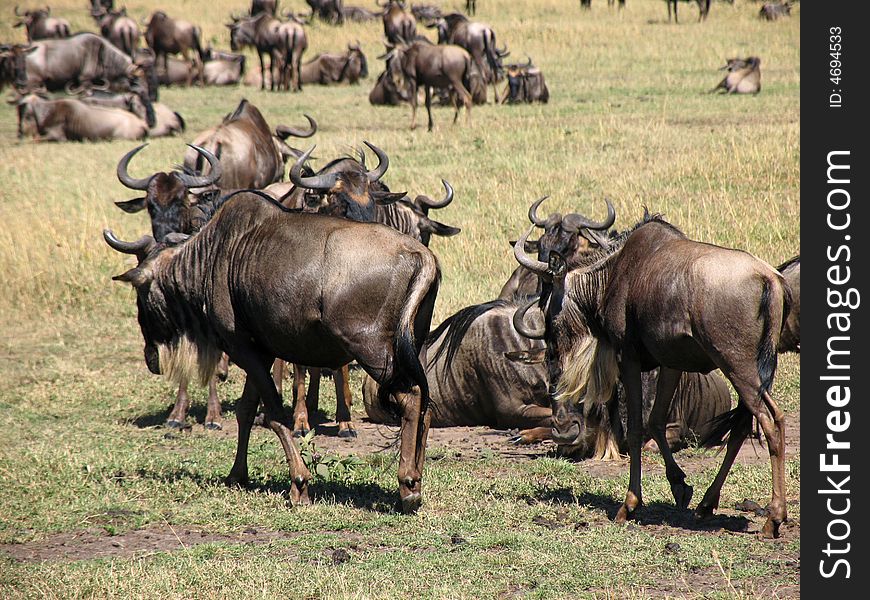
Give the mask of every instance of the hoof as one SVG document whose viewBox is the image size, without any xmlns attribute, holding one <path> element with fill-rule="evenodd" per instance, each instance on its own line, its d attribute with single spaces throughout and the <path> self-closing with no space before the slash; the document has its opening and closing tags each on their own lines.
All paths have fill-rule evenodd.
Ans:
<svg viewBox="0 0 870 600">
<path fill-rule="evenodd" d="M 311 429 L 307 428 L 301 428 L 299 429 L 294 429 L 293 432 L 293 436 L 296 437 L 303 437 L 309 433 Z"/>
<path fill-rule="evenodd" d="M 780 530 L 781 522 L 775 521 L 769 517 L 765 523 L 762 530 L 762 535 L 766 538 L 778 538 L 780 535 Z"/>
<path fill-rule="evenodd" d="M 247 487 L 249 482 L 247 477 L 235 476 L 231 474 L 224 480 L 225 485 L 229 487 L 238 488 L 243 488 Z"/>
<path fill-rule="evenodd" d="M 713 517 L 714 513 L 714 507 L 708 506 L 699 505 L 695 511 L 695 515 L 696 519 L 701 520 L 705 520 Z"/>
<path fill-rule="evenodd" d="M 618 524 L 626 523 L 631 516 L 633 511 L 629 511 L 628 507 L 624 504 L 622 504 L 615 517 L 614 522 Z"/>
<path fill-rule="evenodd" d="M 508 443 L 515 445 L 524 445 L 525 441 L 522 435 L 515 435 L 517 436 L 513 436 L 508 439 Z"/>
<path fill-rule="evenodd" d="M 357 432 L 353 429 L 345 429 L 338 432 L 338 437 L 340 438 L 353 439 L 358 437 Z"/>
<path fill-rule="evenodd" d="M 682 483 L 680 484 L 676 484 L 671 486 L 672 493 L 678 508 L 685 509 L 689 507 L 693 494 L 693 487 Z"/>
<path fill-rule="evenodd" d="M 290 493 L 292 506 L 304 506 L 311 505 L 311 501 L 308 494 L 308 480 L 302 477 L 294 478 Z"/>
<path fill-rule="evenodd" d="M 208 430 L 222 430 L 222 426 L 221 423 L 217 422 L 208 422 L 203 426 Z"/>
<path fill-rule="evenodd" d="M 172 419 L 165 422 L 165 427 L 172 429 L 178 429 L 180 430 L 185 428 L 185 424 L 184 422 Z"/>
<path fill-rule="evenodd" d="M 403 514 L 415 514 L 419 509 L 422 504 L 422 493 L 415 492 L 401 499 L 401 509 Z"/>
</svg>

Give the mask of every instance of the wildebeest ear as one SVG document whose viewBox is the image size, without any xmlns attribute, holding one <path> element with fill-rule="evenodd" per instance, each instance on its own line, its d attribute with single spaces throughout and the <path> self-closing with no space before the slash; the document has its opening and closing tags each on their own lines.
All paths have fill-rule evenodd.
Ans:
<svg viewBox="0 0 870 600">
<path fill-rule="evenodd" d="M 139 212 L 145 208 L 146 208 L 146 198 L 145 197 L 141 198 L 132 199 L 127 201 L 118 201 L 114 204 L 124 211 L 128 213 L 134 213 Z"/>
<path fill-rule="evenodd" d="M 528 253 L 534 252 L 538 252 L 540 247 L 539 243 L 540 240 L 527 240 L 524 246 L 524 251 Z M 516 244 L 516 240 L 513 240 L 509 242 L 512 249 Z"/>
<path fill-rule="evenodd" d="M 548 271 L 552 276 L 557 277 L 564 276 L 567 266 L 565 259 L 557 252 L 551 250 L 549 257 L 549 262 Z"/>
<path fill-rule="evenodd" d="M 138 267 L 135 267 L 122 274 L 112 277 L 113 281 L 118 281 L 130 283 L 137 288 L 150 282 L 152 277 L 150 273 Z"/>
<path fill-rule="evenodd" d="M 432 234 L 445 237 L 453 236 L 461 232 L 461 228 L 452 227 L 436 221 L 429 220 L 425 227 Z"/>
<path fill-rule="evenodd" d="M 373 191 L 371 193 L 372 197 L 377 204 L 384 205 L 392 204 L 402 199 L 407 196 L 407 192 L 393 192 Z"/>
<path fill-rule="evenodd" d="M 525 364 L 539 364 L 544 362 L 546 350 L 545 348 L 541 348 L 522 351 L 513 351 L 504 353 L 504 356 L 509 360 L 513 362 L 519 362 Z"/>
</svg>

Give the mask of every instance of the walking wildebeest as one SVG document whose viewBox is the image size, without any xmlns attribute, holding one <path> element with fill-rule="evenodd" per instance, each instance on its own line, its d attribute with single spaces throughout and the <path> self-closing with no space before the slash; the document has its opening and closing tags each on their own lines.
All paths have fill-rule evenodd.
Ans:
<svg viewBox="0 0 870 600">
<path fill-rule="evenodd" d="M 697 5 L 699 9 L 699 22 L 707 18 L 710 8 L 711 0 L 694 0 Z M 692 0 L 667 0 L 669 21 L 671 20 L 672 6 L 673 4 L 673 20 L 678 23 L 677 8 L 679 1 L 686 2 L 691 2 Z"/>
<path fill-rule="evenodd" d="M 196 136 L 193 144 L 209 150 L 220 159 L 223 173 L 220 182 L 221 189 L 261 189 L 274 182 L 283 180 L 284 166 L 289 157 L 296 154 L 282 141 L 291 136 L 305 138 L 312 136 L 316 131 L 316 122 L 310 117 L 305 115 L 310 125 L 310 130 L 302 130 L 282 125 L 277 126 L 273 132 L 256 106 L 243 99 L 232 113 L 228 114 L 218 126 L 209 129 Z M 184 164 L 187 169 L 205 174 L 201 160 L 194 150 L 185 153 Z"/>
<path fill-rule="evenodd" d="M 328 53 L 319 54 L 309 61 L 301 66 L 301 81 L 306 84 L 316 84 L 327 85 L 346 81 L 351 84 L 357 84 L 359 79 L 368 77 L 367 60 L 358 43 L 354 44 L 349 44 L 346 52 L 342 54 Z"/>
<path fill-rule="evenodd" d="M 152 13 L 146 28 L 145 37 L 148 46 L 155 54 L 155 59 L 158 64 L 162 56 L 164 69 L 168 71 L 168 54 L 181 54 L 184 60 L 190 63 L 197 79 L 201 82 L 201 73 L 203 57 L 203 52 L 201 42 L 201 29 L 189 22 L 171 18 L 164 12 L 159 10 Z M 193 56 L 189 55 L 192 51 L 196 52 Z"/>
<path fill-rule="evenodd" d="M 761 88 L 760 58 L 752 56 L 745 59 L 737 58 L 728 59 L 726 65 L 719 70 L 727 70 L 728 74 L 712 91 L 724 90 L 729 94 L 733 93 L 744 94 L 756 94 L 760 92 Z"/>
<path fill-rule="evenodd" d="M 549 264 L 528 257 L 522 250 L 531 228 L 515 243 L 514 252 L 519 262 L 539 274 L 552 288 L 540 304 L 546 315 L 548 373 L 553 384 L 554 440 L 567 444 L 583 433 L 586 407 L 608 401 L 618 378 L 626 389 L 631 470 L 628 493 L 615 518 L 622 523 L 642 504 L 641 487 L 642 402 L 641 371 L 660 368 L 655 401 L 650 417 L 650 433 L 660 448 L 677 507 L 687 508 L 693 491 L 665 443 L 666 414 L 682 372 L 708 372 L 718 367 L 738 392 L 739 406 L 718 419 L 706 442 L 719 444 L 727 434 L 727 450 L 721 469 L 695 511 L 701 518 L 711 515 L 718 505 L 722 485 L 755 417 L 766 437 L 771 459 L 773 490 L 763 534 L 776 537 L 787 515 L 785 495 L 785 418 L 770 393 L 776 369 L 778 338 L 789 309 L 789 290 L 782 277 L 773 267 L 747 253 L 693 241 L 659 216 L 646 214 L 640 224 L 610 241 L 608 247 L 589 254 L 582 265 L 568 272 L 560 255 L 551 252 Z"/>
<path fill-rule="evenodd" d="M 496 103 L 498 96 L 495 85 L 500 78 L 503 70 L 502 59 L 509 54 L 506 48 L 502 50 L 497 49 L 496 44 L 495 33 L 488 24 L 470 21 L 466 16 L 459 13 L 451 13 L 444 16 L 431 26 L 438 29 L 438 44 L 453 44 L 465 48 L 470 54 L 486 83 L 492 84 Z"/>
<path fill-rule="evenodd" d="M 23 14 L 19 12 L 19 8 L 16 4 L 14 14 L 22 19 L 13 27 L 25 27 L 28 43 L 38 40 L 47 39 L 60 39 L 70 37 L 71 33 L 70 25 L 67 19 L 51 17 L 50 14 L 51 10 L 49 6 L 44 9 L 27 10 Z"/>
<path fill-rule="evenodd" d="M 270 89 L 286 89 L 301 90 L 300 74 L 302 55 L 307 47 L 307 36 L 302 26 L 294 21 L 283 22 L 271 15 L 261 13 L 255 17 L 243 18 L 233 17 L 233 23 L 225 25 L 230 29 L 231 50 L 236 53 L 248 45 L 255 48 L 260 62 L 261 82 L 261 89 L 265 89 L 266 84 L 264 55 L 268 55 L 270 59 L 269 73 Z"/>
<path fill-rule="evenodd" d="M 800 255 L 790 259 L 781 265 L 777 269 L 783 276 L 790 289 L 792 302 L 791 308 L 780 336 L 778 352 L 793 352 L 800 353 Z"/>
<path fill-rule="evenodd" d="M 100 28 L 101 35 L 107 39 L 124 52 L 132 57 L 138 48 L 140 39 L 142 34 L 136 21 L 127 16 L 126 6 L 118 11 L 107 11 L 100 13 L 91 13 Z"/>
<path fill-rule="evenodd" d="M 416 20 L 413 15 L 405 11 L 404 2 L 390 0 L 385 4 L 376 3 L 380 6 L 384 8 L 382 18 L 386 40 L 391 44 L 397 44 L 405 42 L 411 43 L 417 35 L 416 28 Z"/>
<path fill-rule="evenodd" d="M 768 2 L 763 4 L 758 15 L 763 19 L 772 21 L 785 16 L 790 16 L 791 6 L 791 2 Z"/>
<path fill-rule="evenodd" d="M 211 375 L 222 351 L 248 375 L 236 411 L 239 428 L 237 454 L 227 482 L 240 485 L 248 481 L 247 447 L 258 403 L 263 401 L 266 421 L 280 439 L 290 466 L 293 502 L 307 503 L 309 473 L 293 440 L 291 427 L 268 369 L 275 358 L 334 369 L 355 359 L 382 386 L 381 399 L 402 415 L 398 483 L 403 512 L 413 512 L 420 506 L 423 465 L 430 418 L 428 385 L 421 361 L 441 275 L 434 255 L 421 244 L 385 226 L 290 212 L 279 204 L 241 194 L 227 201 L 198 233 L 179 245 L 158 244 L 148 235 L 135 242 L 121 242 L 107 229 L 103 235 L 112 249 L 137 256 L 138 265 L 113 279 L 131 283 L 136 288 L 139 321 L 145 343 L 145 360 L 150 372 L 176 379 L 192 374 L 197 365 L 202 380 Z"/>
<path fill-rule="evenodd" d="M 425 101 L 428 118 L 428 130 L 432 131 L 434 124 L 431 111 L 432 88 L 448 89 L 457 96 L 459 102 L 455 102 L 454 124 L 459 118 L 460 103 L 466 108 L 466 118 L 470 120 L 472 97 L 468 88 L 473 62 L 470 54 L 463 48 L 453 45 L 434 45 L 425 41 L 418 40 L 408 44 L 401 44 L 390 49 L 387 55 L 387 69 L 397 88 L 404 91 L 411 104 L 412 110 L 411 130 L 416 128 L 417 96 L 418 86 L 423 86 L 425 91 Z"/>
<path fill-rule="evenodd" d="M 30 94 L 18 100 L 19 138 L 30 133 L 35 141 L 93 141 L 119 139 L 139 140 L 148 136 L 148 124 L 136 115 L 123 109 L 89 105 L 77 99 L 67 98 L 52 100 L 46 100 L 34 94 Z"/>
<path fill-rule="evenodd" d="M 549 92 L 542 71 L 533 65 L 530 57 L 526 65 L 515 64 L 507 65 L 507 77 L 508 81 L 501 98 L 501 102 L 510 104 L 522 102 L 531 103 L 536 102 L 547 103 L 549 99 Z"/>
</svg>

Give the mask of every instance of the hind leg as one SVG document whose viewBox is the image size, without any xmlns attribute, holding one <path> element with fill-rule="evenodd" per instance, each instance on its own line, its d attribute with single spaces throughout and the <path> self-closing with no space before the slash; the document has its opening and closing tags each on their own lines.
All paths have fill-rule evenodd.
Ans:
<svg viewBox="0 0 870 600">
<path fill-rule="evenodd" d="M 302 436 L 307 434 L 311 429 L 308 418 L 308 409 L 306 401 L 305 385 L 306 367 L 297 364 L 293 364 L 294 374 L 294 405 L 293 420 L 294 418 L 293 432 L 295 436 Z M 311 378 L 313 383 L 314 377 Z"/>
<path fill-rule="evenodd" d="M 752 419 L 747 412 L 747 417 L 744 422 L 740 422 L 730 433 L 727 444 L 725 457 L 715 478 L 696 509 L 696 517 L 705 518 L 712 516 L 713 512 L 718 508 L 722 486 L 745 439 L 749 433 L 751 426 Z"/>
<path fill-rule="evenodd" d="M 431 410 L 422 411 L 422 402 L 419 388 L 415 386 L 410 392 L 406 393 L 397 392 L 392 395 L 402 410 L 400 437 L 400 455 L 398 471 L 399 490 L 402 506 L 402 511 L 407 514 L 416 512 L 422 503 L 422 475 L 424 463 L 426 446 L 431 418 Z"/>
<path fill-rule="evenodd" d="M 357 433 L 353 424 L 350 410 L 352 403 L 352 398 L 349 383 L 349 365 L 344 365 L 333 373 L 334 380 L 337 406 L 336 411 L 336 420 L 339 427 L 338 436 L 344 438 L 357 438 Z"/>
<path fill-rule="evenodd" d="M 693 488 L 685 483 L 685 474 L 673 457 L 666 435 L 667 419 L 676 389 L 680 379 L 681 371 L 662 367 L 659 371 L 655 402 L 649 417 L 648 427 L 651 434 L 658 446 L 666 467 L 666 473 L 677 507 L 681 509 L 687 508 L 693 495 Z"/>
</svg>

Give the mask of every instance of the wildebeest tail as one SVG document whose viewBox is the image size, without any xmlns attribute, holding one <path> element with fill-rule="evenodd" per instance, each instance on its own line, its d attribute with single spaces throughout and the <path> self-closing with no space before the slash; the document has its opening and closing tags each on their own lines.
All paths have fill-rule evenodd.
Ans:
<svg viewBox="0 0 870 600">
<path fill-rule="evenodd" d="M 743 403 L 738 403 L 737 407 L 715 417 L 708 422 L 707 431 L 703 438 L 698 443 L 699 447 L 704 447 L 709 448 L 722 445 L 727 441 L 728 436 L 736 432 L 741 435 L 745 435 L 743 431 L 748 435 L 753 418 L 753 415 Z"/>
<path fill-rule="evenodd" d="M 125 27 L 121 33 L 121 50 L 126 54 L 132 57 L 134 52 L 134 34 L 133 30 Z"/>
<path fill-rule="evenodd" d="M 200 61 L 200 65 L 204 64 L 205 60 L 204 52 L 202 48 L 201 39 L 201 30 L 198 26 L 193 28 L 192 42 L 195 49 L 199 57 Z"/>
<path fill-rule="evenodd" d="M 790 309 L 790 293 L 786 285 L 778 286 L 784 292 L 781 323 L 774 324 L 772 320 L 773 282 L 769 277 L 762 277 L 762 291 L 758 315 L 762 322 L 762 334 L 758 344 L 756 356 L 757 369 L 760 380 L 759 397 L 766 393 L 770 394 L 777 365 L 777 344 L 774 340 L 774 333 L 781 330 Z"/>
<path fill-rule="evenodd" d="M 486 58 L 492 72 L 492 81 L 496 81 L 498 74 L 498 66 L 495 51 L 495 34 L 490 31 L 490 35 L 484 35 L 483 38 Z"/>
</svg>

